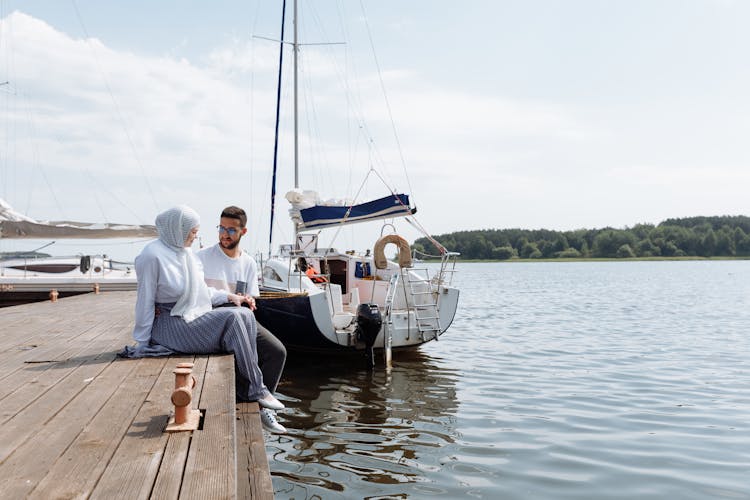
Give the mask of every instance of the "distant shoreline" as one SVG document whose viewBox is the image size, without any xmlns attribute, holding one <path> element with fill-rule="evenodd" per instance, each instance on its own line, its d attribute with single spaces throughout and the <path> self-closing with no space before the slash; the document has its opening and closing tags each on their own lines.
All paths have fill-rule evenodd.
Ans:
<svg viewBox="0 0 750 500">
<path fill-rule="evenodd" d="M 674 260 L 678 261 L 691 260 L 707 261 L 714 260 L 750 260 L 750 256 L 716 257 L 707 257 L 686 256 L 682 257 L 625 257 L 620 259 L 613 257 L 585 257 L 563 258 L 541 259 L 507 259 L 503 260 L 495 259 L 463 259 L 459 258 L 456 262 L 462 264 L 471 264 L 489 262 L 504 262 L 509 264 L 525 262 L 640 262 L 657 261 Z M 438 260 L 425 260 L 422 262 L 441 262 Z"/>
<path fill-rule="evenodd" d="M 750 256 L 721 256 L 709 257 L 687 256 L 682 256 L 678 257 L 646 257 L 624 258 L 601 258 L 585 257 L 577 258 L 555 258 L 523 259 L 516 258 L 500 260 L 486 259 L 458 259 L 456 263 L 508 263 L 563 262 L 624 262 L 647 261 L 715 261 L 738 260 L 750 260 Z M 439 263 L 440 259 L 423 259 L 422 262 L 429 263 Z"/>
</svg>

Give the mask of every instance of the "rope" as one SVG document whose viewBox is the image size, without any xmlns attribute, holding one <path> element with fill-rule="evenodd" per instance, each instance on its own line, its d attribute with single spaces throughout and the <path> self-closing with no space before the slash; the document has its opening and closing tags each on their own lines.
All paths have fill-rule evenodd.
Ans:
<svg viewBox="0 0 750 500">
<path fill-rule="evenodd" d="M 440 251 L 442 255 L 446 254 L 448 252 L 446 248 L 430 235 L 424 228 L 416 219 L 415 217 L 413 221 L 407 216 L 406 221 L 414 227 L 418 229 L 428 240 L 432 242 L 435 247 Z"/>
</svg>

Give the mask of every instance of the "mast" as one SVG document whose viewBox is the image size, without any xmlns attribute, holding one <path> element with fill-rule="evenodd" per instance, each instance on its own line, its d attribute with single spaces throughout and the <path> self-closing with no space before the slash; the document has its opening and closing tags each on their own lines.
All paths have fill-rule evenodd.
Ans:
<svg viewBox="0 0 750 500">
<path fill-rule="evenodd" d="M 279 134 L 281 91 L 284 42 L 285 10 L 286 0 L 282 1 L 282 15 L 279 60 L 279 68 L 277 90 L 276 114 L 273 165 L 271 203 L 269 237 L 269 258 L 272 254 L 272 240 L 275 212 L 276 177 L 277 169 L 278 147 Z"/>
<path fill-rule="evenodd" d="M 273 232 L 275 213 L 276 179 L 277 169 L 281 95 L 284 40 L 284 35 L 286 4 L 286 0 L 282 2 L 282 16 L 279 61 L 279 69 L 277 89 L 277 98 L 275 131 L 274 148 L 270 222 L 269 235 L 269 258 L 272 254 Z M 299 50 L 298 35 L 298 22 L 297 17 L 298 7 L 297 0 L 293 1 L 293 40 L 292 44 L 293 50 L 293 97 L 294 147 L 294 187 L 299 189 L 299 160 L 298 125 L 298 54 Z M 295 223 L 294 232 L 294 238 L 296 242 L 298 229 Z"/>
<path fill-rule="evenodd" d="M 294 7 L 293 24 L 294 28 L 293 47 L 293 65 L 294 71 L 293 75 L 294 91 L 294 172 L 294 187 L 299 189 L 299 175 L 298 156 L 299 152 L 298 137 L 298 54 L 299 50 L 298 37 L 298 33 L 297 0 L 294 0 Z"/>
</svg>

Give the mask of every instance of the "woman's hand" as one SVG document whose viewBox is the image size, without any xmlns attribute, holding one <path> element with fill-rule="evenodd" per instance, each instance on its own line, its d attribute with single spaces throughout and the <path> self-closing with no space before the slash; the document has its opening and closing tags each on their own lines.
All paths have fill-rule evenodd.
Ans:
<svg viewBox="0 0 750 500">
<path fill-rule="evenodd" d="M 235 294 L 230 293 L 227 295 L 227 299 L 234 304 L 241 307 L 243 303 L 247 303 L 249 307 L 252 311 L 256 310 L 256 306 L 255 299 L 251 296 L 247 295 Z"/>
</svg>

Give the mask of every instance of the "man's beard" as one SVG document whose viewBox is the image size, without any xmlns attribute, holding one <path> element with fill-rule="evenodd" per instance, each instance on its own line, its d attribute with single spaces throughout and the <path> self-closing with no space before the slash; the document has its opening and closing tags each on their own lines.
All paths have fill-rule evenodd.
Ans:
<svg viewBox="0 0 750 500">
<path fill-rule="evenodd" d="M 224 242 L 222 240 L 221 245 L 221 246 L 226 249 L 232 250 L 238 246 L 240 242 L 240 239 L 236 240 L 238 241 L 234 241 L 228 244 L 228 245 Z"/>
</svg>

